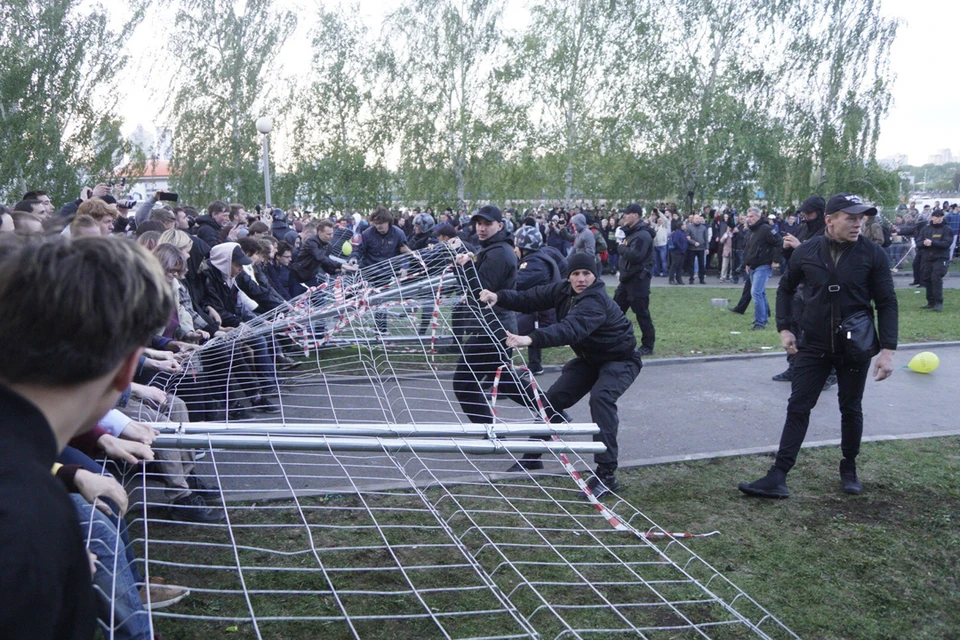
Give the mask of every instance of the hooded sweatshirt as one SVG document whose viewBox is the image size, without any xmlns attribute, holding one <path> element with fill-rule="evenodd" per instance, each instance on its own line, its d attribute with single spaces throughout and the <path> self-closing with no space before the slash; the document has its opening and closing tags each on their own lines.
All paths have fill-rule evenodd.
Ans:
<svg viewBox="0 0 960 640">
<path fill-rule="evenodd" d="M 592 255 L 596 255 L 596 241 L 591 230 L 588 227 L 584 214 L 577 214 L 571 219 L 571 223 L 578 232 L 574 240 L 574 244 L 572 253 L 586 253 Z"/>
</svg>

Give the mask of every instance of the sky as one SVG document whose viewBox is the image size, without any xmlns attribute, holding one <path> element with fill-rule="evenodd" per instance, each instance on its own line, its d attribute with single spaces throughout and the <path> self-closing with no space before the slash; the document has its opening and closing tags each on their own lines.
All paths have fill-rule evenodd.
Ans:
<svg viewBox="0 0 960 640">
<path fill-rule="evenodd" d="M 892 71 L 895 75 L 892 105 L 883 123 L 877 149 L 877 159 L 904 154 L 910 164 L 921 165 L 941 149 L 950 149 L 956 158 L 960 157 L 960 66 L 956 52 L 957 31 L 960 27 L 960 3 L 955 0 L 883 0 L 883 14 L 903 21 L 890 54 Z M 139 123 L 150 131 L 159 125 L 156 88 L 166 86 L 169 72 L 161 68 L 157 52 L 157 39 L 167 37 L 174 27 L 166 17 L 172 14 L 168 5 L 165 9 L 154 9 L 138 29 L 127 50 L 132 60 L 123 103 L 117 106 L 129 134 Z M 379 20 L 401 0 L 358 0 L 362 12 L 379 32 Z M 508 0 L 507 13 L 513 26 L 526 19 L 522 0 Z M 300 52 L 309 45 L 303 28 L 298 28 L 289 50 Z M 309 64 L 309 57 L 292 55 L 284 64 L 294 71 Z M 278 0 L 302 15 L 304 4 L 293 0 Z"/>
</svg>

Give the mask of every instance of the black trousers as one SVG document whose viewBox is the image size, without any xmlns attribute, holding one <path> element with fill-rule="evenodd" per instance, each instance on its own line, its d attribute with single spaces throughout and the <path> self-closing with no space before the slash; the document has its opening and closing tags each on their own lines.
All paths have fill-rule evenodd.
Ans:
<svg viewBox="0 0 960 640">
<path fill-rule="evenodd" d="M 682 277 L 682 272 L 685 258 L 684 254 L 676 252 L 671 252 L 669 255 L 669 281 L 681 283 Z"/>
<path fill-rule="evenodd" d="M 688 250 L 686 258 L 686 266 L 685 271 L 691 283 L 693 282 L 694 276 L 694 262 L 696 261 L 698 268 L 698 277 L 700 282 L 704 284 L 705 274 L 705 250 Z"/>
<path fill-rule="evenodd" d="M 797 455 L 802 445 L 808 428 L 810 413 L 817 403 L 825 382 L 832 369 L 836 369 L 839 406 L 841 415 L 841 451 L 845 458 L 854 459 L 859 452 L 863 428 L 861 401 L 871 360 L 852 362 L 839 357 L 829 356 L 800 350 L 793 362 L 792 390 L 788 405 L 786 418 L 775 463 L 776 468 L 788 473 L 795 464 Z"/>
<path fill-rule="evenodd" d="M 532 394 L 529 378 L 521 379 L 512 365 L 505 361 L 498 345 L 492 343 L 487 336 L 472 336 L 463 346 L 463 353 L 455 371 L 453 383 L 454 392 L 465 414 L 472 423 L 493 423 L 493 415 L 486 393 L 492 388 L 497 369 L 505 364 L 498 387 L 498 399 L 506 397 L 520 404 L 524 404 L 535 411 L 537 407 Z"/>
<path fill-rule="evenodd" d="M 642 333 L 641 345 L 652 350 L 655 344 L 655 328 L 649 310 L 649 283 L 645 288 L 641 286 L 637 292 L 629 292 L 621 283 L 614 294 L 614 301 L 625 314 L 628 308 L 633 311 L 637 319 L 637 324 Z"/>
<path fill-rule="evenodd" d="M 935 305 L 943 303 L 943 280 L 948 268 L 948 259 L 936 259 L 924 257 L 921 264 L 920 281 L 926 289 L 926 296 L 928 304 Z"/>
<path fill-rule="evenodd" d="M 548 402 L 547 411 L 552 423 L 563 422 L 562 412 L 573 406 L 588 393 L 591 418 L 600 428 L 600 433 L 593 437 L 594 441 L 602 442 L 606 447 L 607 451 L 594 455 L 598 471 L 613 473 L 618 467 L 618 448 L 617 437 L 619 422 L 617 401 L 632 384 L 642 368 L 641 357 L 635 353 L 631 359 L 594 364 L 582 358 L 576 358 L 565 364 L 559 378 L 545 394 Z"/>
<path fill-rule="evenodd" d="M 744 274 L 744 284 L 741 296 L 738 302 L 733 309 L 735 311 L 742 314 L 745 312 L 752 300 L 752 287 L 750 277 L 746 274 Z"/>
</svg>

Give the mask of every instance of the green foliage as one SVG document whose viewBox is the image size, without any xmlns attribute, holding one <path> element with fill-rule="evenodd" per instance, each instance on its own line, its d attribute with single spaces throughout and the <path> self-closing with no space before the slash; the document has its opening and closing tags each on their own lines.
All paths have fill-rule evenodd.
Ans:
<svg viewBox="0 0 960 640">
<path fill-rule="evenodd" d="M 126 19 L 119 29 L 108 25 L 108 15 L 103 7 L 74 0 L 5 0 L 0 6 L 0 148 L 0 197 L 15 202 L 28 189 L 45 189 L 55 203 L 73 200 L 79 192 L 81 185 L 110 178 L 130 147 L 122 139 L 110 99 L 103 100 L 105 83 L 109 85 L 128 62 L 123 50 L 124 41 L 143 17 L 143 9 L 139 2 L 131 0 L 125 4 Z"/>
<path fill-rule="evenodd" d="M 248 0 L 239 14 L 237 4 L 231 0 L 183 0 L 177 13 L 177 29 L 170 46 L 182 66 L 173 95 L 171 113 L 174 129 L 174 152 L 171 165 L 173 187 L 190 202 L 202 204 L 215 199 L 252 203 L 264 201 L 259 163 L 260 141 L 254 122 L 271 104 L 268 98 L 274 62 L 281 47 L 295 27 L 296 19 L 292 13 L 275 11 L 272 0 Z"/>
</svg>

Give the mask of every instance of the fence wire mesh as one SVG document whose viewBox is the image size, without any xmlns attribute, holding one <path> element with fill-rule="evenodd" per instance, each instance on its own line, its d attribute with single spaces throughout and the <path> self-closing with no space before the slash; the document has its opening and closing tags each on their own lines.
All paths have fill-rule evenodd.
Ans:
<svg viewBox="0 0 960 640">
<path fill-rule="evenodd" d="M 478 285 L 472 264 L 457 265 L 458 250 L 440 246 L 322 283 L 286 307 L 267 313 L 192 353 L 180 373 L 158 380 L 169 396 L 160 407 L 140 402 L 130 413 L 164 428 L 155 466 L 140 472 L 112 467 L 125 481 L 134 505 L 126 519 L 133 565 L 145 584 L 157 579 L 190 588 L 190 596 L 169 607 L 123 612 L 116 596 L 136 587 L 136 580 L 124 580 L 121 560 L 101 565 L 116 578 L 97 587 L 112 611 L 102 617 L 121 627 L 136 618 L 167 638 L 195 638 L 229 631 L 236 638 L 591 638 L 600 637 L 685 638 L 796 637 L 788 628 L 701 558 L 681 538 L 663 530 L 624 499 L 585 500 L 577 470 L 591 466 L 580 454 L 593 451 L 589 435 L 557 431 L 551 440 L 502 440 L 510 428 L 543 423 L 542 394 L 518 357 L 501 346 L 503 325 L 474 299 Z M 171 516 L 170 497 L 182 491 L 185 482 L 223 512 L 220 521 L 184 522 Z M 505 473 L 518 456 L 501 442 L 522 442 L 545 453 L 543 471 Z M 112 544 L 117 556 L 124 556 L 118 520 L 87 527 L 91 547 Z M 363 450 L 353 451 L 338 429 L 346 428 L 375 430 Z M 231 426 L 260 438 L 256 447 L 239 450 L 230 444 Z M 289 435 L 299 427 L 320 432 L 304 436 L 310 449 L 289 447 Z M 463 360 L 491 362 L 493 366 L 463 367 Z M 195 422 L 220 428 L 190 431 Z M 121 637 L 104 623 L 106 637 Z M 451 433 L 436 438 L 438 425 Z M 491 455 L 476 455 L 476 443 Z M 444 446 L 423 446 L 427 438 Z"/>
</svg>

